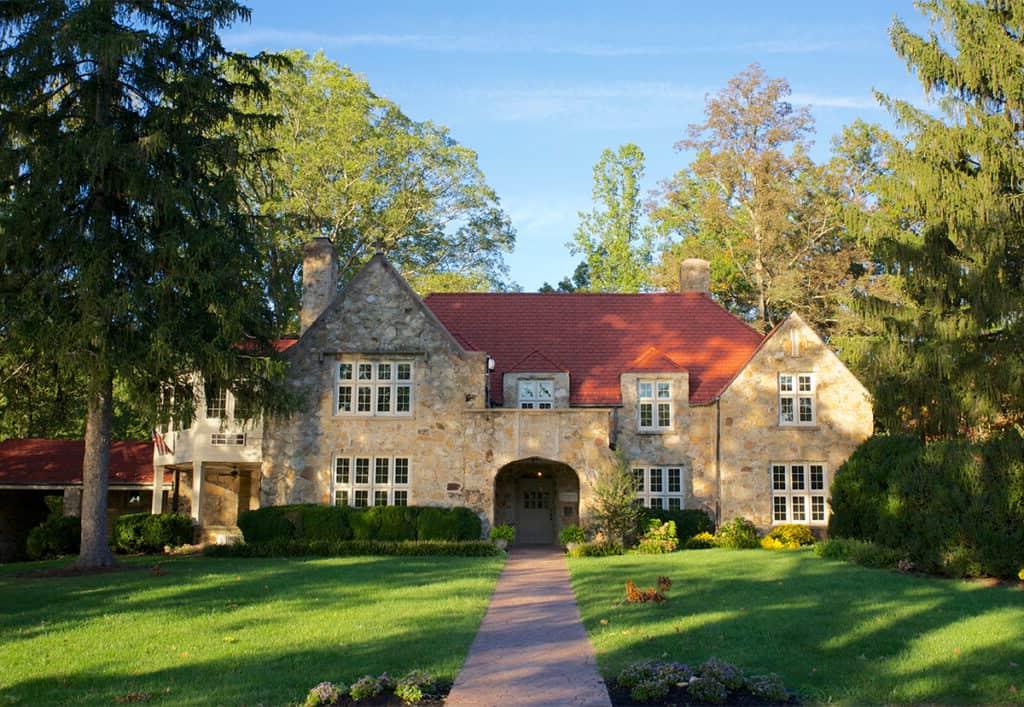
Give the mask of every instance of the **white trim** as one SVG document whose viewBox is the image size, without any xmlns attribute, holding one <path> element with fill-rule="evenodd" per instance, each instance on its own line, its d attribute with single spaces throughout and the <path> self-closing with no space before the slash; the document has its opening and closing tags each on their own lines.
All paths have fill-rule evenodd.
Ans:
<svg viewBox="0 0 1024 707">
<path fill-rule="evenodd" d="M 815 373 L 807 371 L 799 372 L 778 372 L 777 379 L 778 425 L 787 427 L 814 426 L 817 422 L 817 386 Z M 801 419 L 805 411 L 804 404 L 805 400 L 808 405 L 809 419 Z M 788 408 L 788 412 L 784 412 L 784 407 Z M 792 419 L 785 419 L 791 416 Z"/>
<path fill-rule="evenodd" d="M 521 378 L 516 381 L 516 391 L 517 405 L 519 409 L 554 409 L 554 393 L 555 383 L 553 378 Z M 531 391 L 532 398 L 528 401 L 523 398 L 524 388 Z M 548 389 L 545 395 L 542 386 L 546 382 Z"/>
<path fill-rule="evenodd" d="M 664 432 L 672 429 L 674 424 L 672 381 L 642 378 L 637 380 L 637 415 L 636 419 L 638 432 Z M 643 413 L 645 407 L 649 407 L 651 424 L 647 425 L 643 424 Z M 667 411 L 667 423 L 662 423 L 662 411 Z M 645 386 L 649 386 L 650 394 L 645 396 L 644 392 Z"/>
<path fill-rule="evenodd" d="M 414 387 L 415 367 L 412 361 L 397 359 L 361 359 L 357 361 L 337 361 L 334 370 L 333 414 L 337 416 L 381 417 L 412 417 L 414 406 Z M 360 410 L 361 401 L 360 392 L 364 390 L 368 391 L 368 409 Z M 397 410 L 401 393 L 407 394 L 407 410 Z M 348 410 L 341 410 L 342 390 L 347 390 Z M 399 370 L 408 367 L 406 377 L 399 378 Z M 360 376 L 363 370 L 368 370 L 369 377 Z M 381 409 L 382 399 L 387 401 L 386 409 Z M 341 377 L 343 369 L 348 377 Z"/>
</svg>

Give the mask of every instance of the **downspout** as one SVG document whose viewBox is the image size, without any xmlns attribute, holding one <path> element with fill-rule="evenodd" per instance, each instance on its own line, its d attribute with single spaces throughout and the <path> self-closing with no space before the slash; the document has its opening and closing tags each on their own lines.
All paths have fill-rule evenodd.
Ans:
<svg viewBox="0 0 1024 707">
<path fill-rule="evenodd" d="M 715 466 L 716 488 L 715 519 L 716 530 L 720 526 L 721 522 L 721 499 L 722 491 L 721 468 L 721 450 L 720 446 L 721 438 L 721 423 L 720 396 L 715 400 L 716 414 L 715 437 Z"/>
</svg>

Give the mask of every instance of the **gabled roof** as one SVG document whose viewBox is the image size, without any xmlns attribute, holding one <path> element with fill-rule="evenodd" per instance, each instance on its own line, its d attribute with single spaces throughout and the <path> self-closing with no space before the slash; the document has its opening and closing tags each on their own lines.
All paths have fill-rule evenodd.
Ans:
<svg viewBox="0 0 1024 707">
<path fill-rule="evenodd" d="M 84 440 L 22 439 L 10 439 L 0 443 L 0 485 L 18 485 L 63 486 L 81 484 L 84 452 Z M 111 445 L 109 475 L 109 483 L 114 484 L 151 485 L 153 480 L 153 443 L 149 441 L 113 441 Z M 165 484 L 171 477 L 165 474 Z"/>
<path fill-rule="evenodd" d="M 687 370 L 689 374 L 691 404 L 707 404 L 715 399 L 761 343 L 763 336 L 716 304 L 706 293 L 631 294 L 499 293 L 431 294 L 424 301 L 457 340 L 472 342 L 473 349 L 486 352 L 496 360 L 491 380 L 492 396 L 501 403 L 503 373 L 523 369 L 522 360 L 537 351 L 569 371 L 571 405 L 621 405 L 619 377 L 624 372 L 641 370 L 647 372 Z"/>
<path fill-rule="evenodd" d="M 506 372 L 519 372 L 528 373 L 551 372 L 568 372 L 568 368 L 554 361 L 539 350 L 535 349 L 526 356 L 508 368 Z"/>
</svg>

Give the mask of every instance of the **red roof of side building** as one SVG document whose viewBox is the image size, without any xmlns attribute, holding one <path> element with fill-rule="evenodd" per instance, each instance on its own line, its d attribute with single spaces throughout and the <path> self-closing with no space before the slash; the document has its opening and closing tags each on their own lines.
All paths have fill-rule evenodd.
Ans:
<svg viewBox="0 0 1024 707">
<path fill-rule="evenodd" d="M 61 486 L 81 484 L 84 444 L 83 440 L 61 440 L 31 438 L 27 439 L 11 439 L 0 443 L 0 485 L 44 485 Z M 115 441 L 111 443 L 109 478 L 110 484 L 153 484 L 153 445 L 151 441 Z M 165 474 L 165 483 L 171 480 L 171 474 Z"/>
<path fill-rule="evenodd" d="M 458 340 L 472 342 L 472 349 L 486 352 L 496 360 L 490 387 L 496 402 L 502 399 L 502 375 L 511 370 L 524 371 L 524 358 L 543 359 L 564 367 L 570 373 L 570 403 L 574 405 L 621 405 L 619 376 L 624 372 L 689 371 L 690 403 L 698 405 L 713 401 L 750 358 L 764 337 L 702 293 L 620 294 L 507 293 L 430 294 L 424 302 Z"/>
</svg>

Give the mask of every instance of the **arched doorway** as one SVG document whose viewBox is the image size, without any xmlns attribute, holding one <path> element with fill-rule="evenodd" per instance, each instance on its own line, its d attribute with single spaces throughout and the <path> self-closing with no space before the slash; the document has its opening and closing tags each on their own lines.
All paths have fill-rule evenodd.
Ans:
<svg viewBox="0 0 1024 707">
<path fill-rule="evenodd" d="M 516 528 L 516 544 L 554 544 L 562 527 L 579 524 L 579 479 L 572 467 L 560 462 L 539 458 L 528 458 L 510 463 L 501 468 L 495 477 L 494 500 L 494 524 L 510 524 Z"/>
</svg>

